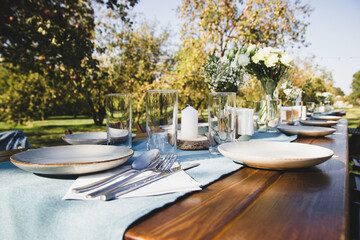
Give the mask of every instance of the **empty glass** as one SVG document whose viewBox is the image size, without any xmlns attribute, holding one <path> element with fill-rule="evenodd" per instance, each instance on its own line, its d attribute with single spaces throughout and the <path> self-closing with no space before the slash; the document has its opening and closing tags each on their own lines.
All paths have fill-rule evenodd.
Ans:
<svg viewBox="0 0 360 240">
<path fill-rule="evenodd" d="M 307 117 L 311 117 L 314 113 L 315 109 L 315 102 L 306 102 L 306 111 L 307 111 L 306 113 Z"/>
<path fill-rule="evenodd" d="M 208 107 L 209 117 L 209 136 L 208 136 L 210 144 L 209 151 L 214 154 L 220 154 L 217 148 L 221 143 L 231 142 L 235 141 L 235 137 L 236 103 L 236 94 L 227 92 L 217 92 L 209 94 L 209 103 Z"/>
<path fill-rule="evenodd" d="M 106 110 L 107 132 L 107 145 L 121 145 L 126 146 L 132 148 L 132 117 L 131 98 L 131 94 L 113 93 L 106 95 L 106 104 L 105 108 Z"/>
<path fill-rule="evenodd" d="M 150 90 L 146 91 L 146 122 L 147 144 L 147 150 L 155 149 L 159 149 L 162 154 L 172 153 L 176 154 L 177 148 L 177 134 L 178 116 L 177 118 L 178 110 L 178 90 L 169 90 L 159 89 L 157 90 Z"/>
</svg>

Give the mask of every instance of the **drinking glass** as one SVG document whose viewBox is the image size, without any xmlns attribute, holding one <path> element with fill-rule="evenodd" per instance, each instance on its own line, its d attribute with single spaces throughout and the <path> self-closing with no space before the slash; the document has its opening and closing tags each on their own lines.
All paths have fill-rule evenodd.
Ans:
<svg viewBox="0 0 360 240">
<path fill-rule="evenodd" d="M 299 122 L 302 118 L 302 111 L 303 103 L 300 101 L 294 101 L 292 104 L 293 112 L 292 121 L 294 124 L 298 124 Z"/>
<path fill-rule="evenodd" d="M 172 153 L 176 154 L 177 148 L 177 143 L 178 107 L 178 90 L 173 90 L 158 89 L 156 90 L 146 90 L 146 122 L 147 144 L 147 150 L 155 149 L 159 149 L 162 155 L 168 153 Z"/>
<path fill-rule="evenodd" d="M 217 148 L 221 143 L 231 142 L 235 141 L 235 130 L 236 122 L 235 124 L 236 116 L 236 94 L 227 92 L 217 92 L 209 94 L 209 104 L 208 108 L 209 116 L 209 136 L 208 136 L 210 144 L 209 151 L 214 154 L 220 154 Z"/>
<path fill-rule="evenodd" d="M 264 109 L 262 110 L 266 109 L 265 110 L 266 132 L 278 132 L 277 127 L 279 126 L 280 122 L 281 102 L 281 100 L 279 99 L 273 99 L 271 100 L 264 100 L 262 104 Z"/>
<path fill-rule="evenodd" d="M 126 146 L 130 148 L 132 147 L 132 121 L 131 94 L 114 93 L 106 95 L 106 111 L 107 133 L 107 145 L 119 145 Z"/>
<path fill-rule="evenodd" d="M 307 112 L 306 116 L 309 117 L 310 117 L 314 114 L 315 110 L 315 102 L 306 102 L 306 108 Z"/>
<path fill-rule="evenodd" d="M 266 130 L 266 120 L 264 116 L 262 116 L 261 110 L 264 108 L 262 107 L 265 102 L 263 101 L 254 101 L 253 105 L 254 111 L 254 130 L 258 132 L 265 132 Z"/>
<path fill-rule="evenodd" d="M 293 124 L 297 124 L 302 118 L 302 112 L 303 108 L 302 106 L 302 102 L 296 101 L 287 101 L 283 104 L 285 105 L 281 107 L 281 121 L 284 123 Z"/>
</svg>

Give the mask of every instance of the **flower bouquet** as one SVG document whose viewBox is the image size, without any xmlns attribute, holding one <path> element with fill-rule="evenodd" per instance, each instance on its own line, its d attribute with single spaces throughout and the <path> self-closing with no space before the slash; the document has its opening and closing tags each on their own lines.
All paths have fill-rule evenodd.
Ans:
<svg viewBox="0 0 360 240">
<path fill-rule="evenodd" d="M 299 98 L 299 102 L 300 101 L 302 93 L 303 90 L 293 85 L 291 81 L 286 81 L 285 83 L 281 85 L 281 89 L 282 88 L 285 95 L 286 100 L 289 101 L 297 101 Z"/>
<path fill-rule="evenodd" d="M 280 121 L 280 115 L 279 113 L 281 102 L 276 99 L 278 94 L 275 94 L 278 84 L 286 73 L 288 69 L 292 68 L 293 57 L 280 49 L 270 47 L 260 48 L 254 45 L 249 45 L 246 49 L 246 55 L 247 53 L 251 61 L 245 67 L 247 72 L 255 76 L 261 83 L 266 96 L 265 101 L 262 107 L 259 118 L 264 122 L 266 131 L 277 131 L 276 128 Z"/>
<path fill-rule="evenodd" d="M 264 91 L 268 98 L 275 98 L 278 96 L 274 96 L 274 93 L 280 80 L 283 78 L 287 71 L 287 70 L 292 68 L 293 57 L 285 52 L 279 49 L 270 47 L 260 48 L 259 49 L 254 45 L 250 45 L 246 51 L 249 54 L 250 60 L 249 64 L 246 65 L 247 72 L 255 76 L 261 83 Z"/>
<path fill-rule="evenodd" d="M 293 85 L 291 81 L 286 81 L 285 83 L 280 86 L 283 90 L 286 99 L 283 105 L 282 110 L 281 109 L 282 113 L 281 120 L 293 124 L 299 120 L 301 120 L 300 119 L 302 115 L 302 103 L 301 101 L 302 89 L 298 88 Z"/>
<path fill-rule="evenodd" d="M 203 69 L 204 76 L 207 80 L 209 84 L 210 88 L 213 92 L 237 92 L 239 87 L 243 82 L 244 67 L 250 62 L 249 56 L 241 49 L 233 49 L 227 52 L 224 56 L 220 58 L 214 55 L 210 55 L 206 64 L 204 64 Z"/>
<path fill-rule="evenodd" d="M 330 102 L 333 96 L 330 92 L 321 92 L 323 93 L 318 92 L 317 94 L 316 92 L 316 97 L 317 97 L 320 103 L 320 105 L 318 111 L 320 112 L 324 112 L 332 110 L 332 108 L 330 106 Z"/>
</svg>

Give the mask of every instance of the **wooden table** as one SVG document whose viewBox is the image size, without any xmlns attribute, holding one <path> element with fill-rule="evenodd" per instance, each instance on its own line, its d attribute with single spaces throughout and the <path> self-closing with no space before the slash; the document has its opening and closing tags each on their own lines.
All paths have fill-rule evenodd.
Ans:
<svg viewBox="0 0 360 240">
<path fill-rule="evenodd" d="M 336 133 L 324 138 L 298 138 L 296 142 L 318 145 L 332 149 L 335 154 L 331 159 L 315 167 L 300 170 L 288 171 L 271 171 L 254 169 L 246 167 L 221 179 L 206 187 L 202 191 L 190 194 L 180 199 L 167 207 L 155 211 L 134 224 L 125 234 L 125 239 L 348 239 L 348 211 L 349 207 L 348 200 L 349 191 L 348 180 L 348 152 L 347 121 L 343 118 L 336 127 Z"/>
</svg>

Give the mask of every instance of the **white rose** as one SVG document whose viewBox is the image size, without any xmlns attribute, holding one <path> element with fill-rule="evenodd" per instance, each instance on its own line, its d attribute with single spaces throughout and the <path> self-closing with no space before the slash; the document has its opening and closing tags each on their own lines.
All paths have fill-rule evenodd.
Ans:
<svg viewBox="0 0 360 240">
<path fill-rule="evenodd" d="M 284 53 L 281 57 L 280 59 L 281 63 L 285 65 L 286 66 L 290 67 L 293 60 L 293 57 L 290 55 L 286 53 Z"/>
<path fill-rule="evenodd" d="M 247 49 L 246 53 L 250 54 L 252 52 L 256 49 L 256 45 L 252 44 L 251 43 Z"/>
<path fill-rule="evenodd" d="M 254 63 L 258 63 L 260 61 L 264 61 L 265 59 L 264 50 L 263 52 L 261 48 L 260 50 L 256 52 L 252 58 L 251 58 Z"/>
<path fill-rule="evenodd" d="M 249 64 L 250 60 L 247 54 L 240 54 L 239 56 L 238 54 L 237 63 L 241 66 L 245 66 Z"/>
<path fill-rule="evenodd" d="M 289 89 L 285 89 L 284 91 L 285 95 L 287 95 L 288 96 L 291 92 L 293 90 Z"/>
<path fill-rule="evenodd" d="M 265 65 L 268 67 L 274 67 L 278 61 L 279 59 L 278 54 L 274 53 L 273 53 L 269 54 L 269 55 L 265 61 Z"/>
</svg>

